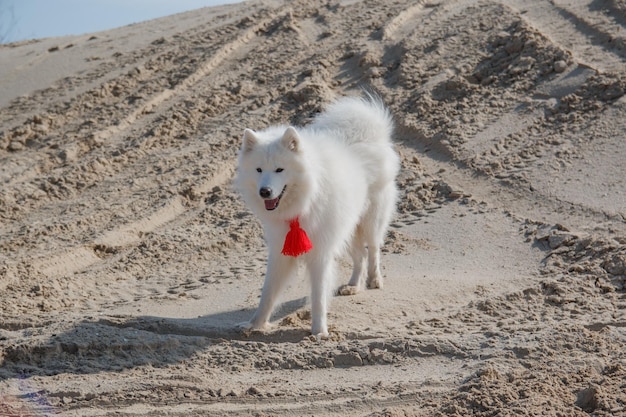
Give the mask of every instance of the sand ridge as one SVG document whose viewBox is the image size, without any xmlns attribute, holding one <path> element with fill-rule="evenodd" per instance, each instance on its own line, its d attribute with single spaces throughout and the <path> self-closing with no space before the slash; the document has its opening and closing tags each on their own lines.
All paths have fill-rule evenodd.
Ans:
<svg viewBox="0 0 626 417">
<path fill-rule="evenodd" d="M 461 416 L 521 415 L 626 416 L 626 190 L 625 137 L 626 91 L 625 9 L 619 1 L 377 1 L 320 1 L 256 1 L 195 11 L 100 33 L 0 46 L 0 405 L 0 415 L 137 416 L 182 415 Z M 388 233 L 382 259 L 386 288 L 332 300 L 329 341 L 311 341 L 307 283 L 294 279 L 275 318 L 274 332 L 242 334 L 234 325 L 249 318 L 258 302 L 266 258 L 259 225 L 231 187 L 242 129 L 259 129 L 275 123 L 305 124 L 334 97 L 359 94 L 362 89 L 377 92 L 394 114 L 396 147 L 402 158 L 398 212 Z M 348 280 L 349 264 L 342 262 L 339 284 Z"/>
</svg>

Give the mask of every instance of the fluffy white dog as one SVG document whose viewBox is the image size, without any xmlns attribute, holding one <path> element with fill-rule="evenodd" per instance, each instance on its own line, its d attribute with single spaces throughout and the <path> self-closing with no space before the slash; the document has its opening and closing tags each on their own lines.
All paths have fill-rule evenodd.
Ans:
<svg viewBox="0 0 626 417">
<path fill-rule="evenodd" d="M 250 322 L 243 325 L 246 329 L 261 330 L 267 328 L 279 294 L 292 274 L 296 274 L 298 261 L 303 261 L 310 276 L 312 292 L 311 299 L 312 334 L 318 337 L 328 337 L 327 314 L 329 300 L 333 293 L 335 282 L 335 259 L 347 249 L 352 257 L 354 267 L 349 283 L 339 289 L 341 294 L 354 294 L 363 287 L 364 268 L 367 263 L 367 288 L 382 288 L 383 282 L 380 267 L 380 247 L 395 208 L 397 196 L 395 178 L 399 170 L 399 158 L 393 148 L 391 138 L 393 126 L 390 114 L 378 99 L 344 98 L 333 103 L 308 126 L 303 128 L 276 126 L 257 132 L 248 129 L 244 131 L 235 184 L 246 203 L 262 223 L 269 254 L 266 276 L 259 307 Z"/>
</svg>

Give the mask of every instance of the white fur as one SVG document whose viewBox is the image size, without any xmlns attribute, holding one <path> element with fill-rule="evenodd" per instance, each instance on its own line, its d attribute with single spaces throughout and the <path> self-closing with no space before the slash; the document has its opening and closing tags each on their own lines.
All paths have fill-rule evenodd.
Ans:
<svg viewBox="0 0 626 417">
<path fill-rule="evenodd" d="M 288 280 L 297 270 L 297 262 L 304 261 L 310 276 L 311 284 L 312 333 L 319 337 L 328 336 L 327 315 L 328 304 L 335 286 L 335 259 L 347 248 L 354 262 L 354 269 L 348 285 L 340 289 L 341 294 L 353 294 L 363 287 L 362 272 L 367 261 L 367 287 L 380 289 L 383 283 L 379 263 L 379 248 L 395 208 L 397 193 L 395 178 L 399 170 L 399 159 L 390 140 L 393 128 L 390 114 L 377 99 L 343 98 L 331 105 L 308 126 L 303 128 L 276 126 L 257 132 L 246 129 L 241 147 L 235 184 L 248 206 L 262 222 L 265 239 L 269 249 L 267 272 L 259 306 L 251 321 L 244 326 L 249 329 L 266 329 L 279 294 Z M 301 227 L 306 231 L 313 245 L 311 251 L 296 258 L 281 254 L 289 220 L 299 217 Z M 260 193 L 264 188 L 265 199 L 272 200 L 284 192 L 277 209 L 267 210 Z"/>
</svg>

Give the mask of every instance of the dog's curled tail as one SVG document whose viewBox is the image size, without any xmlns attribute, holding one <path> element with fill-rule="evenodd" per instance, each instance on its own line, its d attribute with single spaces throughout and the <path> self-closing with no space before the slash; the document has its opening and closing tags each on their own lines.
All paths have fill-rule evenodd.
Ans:
<svg viewBox="0 0 626 417">
<path fill-rule="evenodd" d="M 344 97 L 330 104 L 323 113 L 315 119 L 314 126 L 318 128 L 334 130 L 348 143 L 369 142 L 391 142 L 393 131 L 393 122 L 391 114 L 379 98 L 368 93 L 366 98 L 356 97 Z"/>
</svg>

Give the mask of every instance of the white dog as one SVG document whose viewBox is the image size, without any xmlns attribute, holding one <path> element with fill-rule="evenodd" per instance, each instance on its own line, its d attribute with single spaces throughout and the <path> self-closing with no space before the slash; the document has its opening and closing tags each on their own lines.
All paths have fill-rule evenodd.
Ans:
<svg viewBox="0 0 626 417">
<path fill-rule="evenodd" d="M 251 321 L 242 326 L 248 329 L 259 330 L 267 328 L 279 294 L 292 274 L 296 273 L 298 260 L 304 261 L 310 276 L 312 290 L 311 298 L 312 334 L 318 337 L 328 337 L 327 307 L 335 285 L 335 259 L 347 248 L 354 263 L 353 272 L 348 284 L 339 289 L 342 295 L 355 294 L 362 286 L 362 274 L 367 258 L 367 288 L 381 288 L 383 283 L 379 264 L 381 244 L 394 211 L 397 197 L 395 178 L 399 170 L 399 158 L 393 148 L 391 137 L 393 127 L 391 117 L 381 101 L 371 98 L 343 98 L 331 105 L 307 127 L 299 128 L 283 126 L 271 127 L 258 132 L 245 129 L 240 153 L 235 184 L 248 206 L 262 222 L 265 240 L 269 248 L 267 271 L 259 306 Z"/>
</svg>

